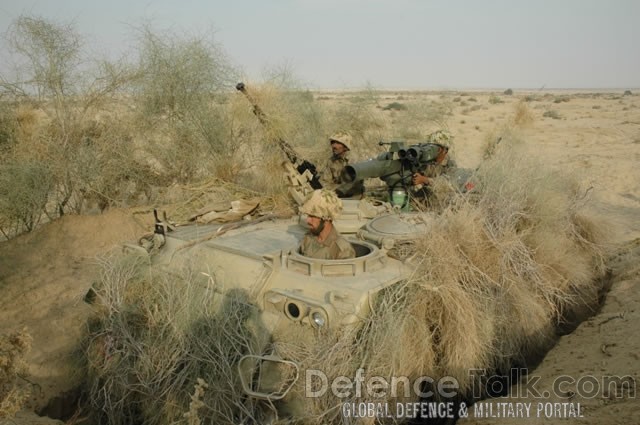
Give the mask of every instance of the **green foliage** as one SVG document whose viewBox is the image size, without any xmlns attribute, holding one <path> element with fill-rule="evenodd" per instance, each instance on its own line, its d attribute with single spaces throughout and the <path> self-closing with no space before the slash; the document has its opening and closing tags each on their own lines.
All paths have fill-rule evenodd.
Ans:
<svg viewBox="0 0 640 425">
<path fill-rule="evenodd" d="M 509 88 L 507 89 L 502 93 L 505 95 L 513 95 L 513 90 Z"/>
<path fill-rule="evenodd" d="M 500 97 L 493 95 L 489 98 L 488 102 L 491 104 L 495 104 L 504 103 L 502 99 Z"/>
</svg>

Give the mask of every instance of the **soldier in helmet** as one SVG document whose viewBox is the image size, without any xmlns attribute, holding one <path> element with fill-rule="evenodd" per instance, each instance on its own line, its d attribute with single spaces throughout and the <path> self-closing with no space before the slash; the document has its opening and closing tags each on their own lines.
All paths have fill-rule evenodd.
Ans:
<svg viewBox="0 0 640 425">
<path fill-rule="evenodd" d="M 350 151 L 351 137 L 348 133 L 335 133 L 329 138 L 332 154 L 328 161 L 324 171 L 321 176 L 322 183 L 324 187 L 334 190 L 339 197 L 349 197 L 358 195 L 362 193 L 364 189 L 362 182 L 350 183 L 343 182 L 342 173 L 349 161 L 348 155 Z"/>
<path fill-rule="evenodd" d="M 337 196 L 335 192 L 327 189 L 320 189 L 314 191 L 310 197 L 299 210 L 308 216 L 306 220 L 310 228 L 308 233 L 304 237 L 300 249 L 301 254 L 309 257 L 321 259 L 347 259 L 355 257 L 355 251 L 352 245 L 343 237 L 339 233 L 333 225 L 333 220 L 339 215 L 342 210 L 342 202 Z"/>
<path fill-rule="evenodd" d="M 419 172 L 414 173 L 412 177 L 412 184 L 417 187 L 428 186 L 432 184 L 432 179 L 448 172 L 456 167 L 455 161 L 448 156 L 450 140 L 453 138 L 447 130 L 439 130 L 429 135 L 428 141 L 439 146 L 439 151 L 434 161 L 428 164 L 424 169 Z"/>
</svg>

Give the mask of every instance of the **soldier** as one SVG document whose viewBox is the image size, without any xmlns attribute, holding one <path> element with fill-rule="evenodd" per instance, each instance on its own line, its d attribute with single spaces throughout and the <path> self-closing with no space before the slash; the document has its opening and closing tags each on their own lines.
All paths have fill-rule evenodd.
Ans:
<svg viewBox="0 0 640 425">
<path fill-rule="evenodd" d="M 346 133 L 338 133 L 331 136 L 329 140 L 332 152 L 332 156 L 329 159 L 321 177 L 323 187 L 331 189 L 335 191 L 339 197 L 350 197 L 362 194 L 364 189 L 363 182 L 347 183 L 342 179 L 342 173 L 345 167 L 349 162 L 348 155 L 350 151 L 349 145 L 352 139 L 350 135 Z"/>
<path fill-rule="evenodd" d="M 437 202 L 433 197 L 433 192 L 431 187 L 434 178 L 443 175 L 453 175 L 452 171 L 457 169 L 455 161 L 448 156 L 449 144 L 451 137 L 449 133 L 443 130 L 439 130 L 429 136 L 429 142 L 438 145 L 439 149 L 436 159 L 427 164 L 425 168 L 419 172 L 414 173 L 412 177 L 412 192 L 411 196 L 415 204 L 419 208 L 430 208 L 436 206 Z"/>
<path fill-rule="evenodd" d="M 300 212 L 307 215 L 306 221 L 310 228 L 308 233 L 304 237 L 300 250 L 301 254 L 309 257 L 321 259 L 347 259 L 355 257 L 355 251 L 352 245 L 343 237 L 339 233 L 333 225 L 333 220 L 339 215 L 342 210 L 342 202 L 333 191 L 326 189 L 320 189 L 314 191 L 311 196 L 300 209 Z"/>
<path fill-rule="evenodd" d="M 428 186 L 432 184 L 432 179 L 448 172 L 456 167 L 455 161 L 448 156 L 449 146 L 451 135 L 446 131 L 440 130 L 433 133 L 429 136 L 429 142 L 439 145 L 439 151 L 435 160 L 427 165 L 421 172 L 416 172 L 412 177 L 412 184 L 415 186 L 424 185 Z"/>
</svg>

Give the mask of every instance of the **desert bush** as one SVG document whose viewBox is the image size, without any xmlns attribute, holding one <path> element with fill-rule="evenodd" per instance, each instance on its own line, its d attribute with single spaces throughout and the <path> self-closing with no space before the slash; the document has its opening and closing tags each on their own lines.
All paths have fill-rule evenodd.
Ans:
<svg viewBox="0 0 640 425">
<path fill-rule="evenodd" d="M 510 89 L 506 89 L 503 93 L 505 95 L 513 95 L 513 90 L 509 88 Z"/>
<path fill-rule="evenodd" d="M 510 146 L 518 146 L 522 144 L 523 140 L 520 132 L 510 125 L 505 125 L 501 127 L 493 129 L 485 135 L 482 148 L 483 154 L 483 158 L 486 160 L 492 157 L 503 142 Z"/>
<path fill-rule="evenodd" d="M 472 107 L 466 108 L 462 111 L 462 114 L 466 115 L 472 112 L 483 109 L 483 106 L 481 105 L 473 105 Z"/>
<path fill-rule="evenodd" d="M 57 100 L 66 95 L 72 94 L 77 84 L 77 68 L 80 62 L 81 45 L 81 39 L 72 24 L 59 24 L 39 17 L 19 16 L 11 25 L 8 32 L 9 43 L 14 52 L 25 59 L 19 66 L 20 78 L 12 84 L 3 77 L 2 86 L 5 90 L 13 93 L 28 96 L 34 90 L 40 100 L 50 96 Z"/>
<path fill-rule="evenodd" d="M 2 78 L 2 87 L 22 100 L 15 108 L 18 125 L 14 153 L 18 161 L 48 164 L 49 180 L 45 187 L 52 192 L 49 197 L 54 206 L 50 210 L 62 216 L 67 210 L 80 211 L 87 184 L 83 178 L 88 176 L 95 177 L 95 161 L 87 161 L 101 155 L 92 151 L 92 141 L 99 139 L 104 128 L 94 118 L 101 110 L 107 100 L 133 79 L 133 71 L 126 64 L 101 61 L 92 69 L 88 64 L 92 62 L 82 56 L 83 41 L 72 24 L 62 24 L 35 17 L 22 16 L 14 21 L 9 32 L 10 43 L 23 74 L 16 77 L 16 81 L 10 83 L 6 77 Z M 33 93 L 42 101 L 34 108 Z"/>
<path fill-rule="evenodd" d="M 51 172 L 49 167 L 43 163 L 31 161 L 25 162 L 12 160 L 0 165 L 0 214 L 2 231 L 7 237 L 15 235 L 25 231 L 32 231 L 40 221 L 46 212 L 47 203 L 52 186 Z"/>
<path fill-rule="evenodd" d="M 631 90 L 625 90 L 624 94 L 622 95 L 625 96 L 631 96 L 632 94 Z"/>
<path fill-rule="evenodd" d="M 495 104 L 504 103 L 504 102 L 500 97 L 493 95 L 491 97 L 490 95 L 488 102 L 491 104 Z"/>
<path fill-rule="evenodd" d="M 183 117 L 194 113 L 212 100 L 212 96 L 236 82 L 238 73 L 231 64 L 222 48 L 206 37 L 182 36 L 170 32 L 156 33 L 147 26 L 140 30 L 140 52 L 139 77 L 136 81 L 136 96 L 142 107 L 143 114 L 153 116 L 166 113 L 171 116 Z"/>
<path fill-rule="evenodd" d="M 8 419 L 10 422 L 18 411 L 21 410 L 31 394 L 31 389 L 25 378 L 27 374 L 27 367 L 24 361 L 24 357 L 30 351 L 32 339 L 26 330 L 6 334 L 0 334 L 0 419 Z"/>
<path fill-rule="evenodd" d="M 602 240 L 603 233 L 583 223 L 582 191 L 570 180 L 525 157 L 505 145 L 500 146 L 493 157 L 482 164 L 477 176 L 482 187 L 478 206 L 466 203 L 444 212 L 428 238 L 423 239 L 419 251 L 424 254 L 414 281 L 430 291 L 411 298 L 416 308 L 439 312 L 439 343 L 437 347 L 442 371 L 458 378 L 463 387 L 470 384 L 467 372 L 469 363 L 488 370 L 508 370 L 510 363 L 527 364 L 527 354 L 534 348 L 548 345 L 553 334 L 553 326 L 566 311 L 579 302 L 597 303 L 595 280 L 603 274 L 603 250 L 595 241 Z M 564 246 L 560 256 L 553 246 Z"/>
<path fill-rule="evenodd" d="M 139 257 L 110 256 L 103 259 L 100 285 L 94 288 L 96 296 L 95 315 L 91 322 L 86 346 L 89 395 L 99 421 L 112 424 L 129 423 L 133 420 L 153 424 L 176 423 L 192 408 L 191 388 L 203 381 L 208 390 L 198 393 L 206 408 L 199 411 L 199 417 L 206 422 L 233 424 L 253 413 L 251 403 L 242 403 L 242 392 L 235 370 L 235 363 L 242 355 L 256 352 L 258 339 L 253 332 L 261 332 L 259 328 L 251 330 L 252 317 L 257 313 L 245 293 L 239 292 L 222 297 L 213 289 L 219 284 L 213 277 L 193 273 L 186 267 L 172 275 L 149 273 L 145 268 L 145 260 Z"/>
<path fill-rule="evenodd" d="M 144 149 L 146 157 L 153 160 L 156 165 L 158 174 L 162 176 L 162 181 L 184 183 L 198 180 L 208 175 L 223 175 L 227 177 L 234 174 L 236 161 L 233 156 L 239 146 L 232 143 L 234 140 L 227 138 L 225 132 L 224 111 L 215 105 L 202 105 L 202 107 L 179 119 L 171 120 L 158 120 L 151 126 L 154 130 L 146 132 Z"/>
<path fill-rule="evenodd" d="M 547 110 L 543 113 L 543 117 L 546 117 L 554 119 L 561 119 L 561 115 L 556 111 L 554 110 Z"/>
<path fill-rule="evenodd" d="M 563 96 L 558 96 L 554 99 L 553 103 L 558 103 L 569 102 L 571 98 L 567 95 L 561 95 Z"/>
<path fill-rule="evenodd" d="M 16 142 L 16 134 L 18 130 L 18 125 L 13 106 L 7 102 L 0 101 L 0 159 L 7 155 L 10 149 Z"/>
<path fill-rule="evenodd" d="M 407 106 L 404 104 L 397 102 L 392 102 L 383 107 L 382 109 L 386 111 L 387 110 L 396 110 L 398 111 L 403 110 L 407 110 Z"/>
<path fill-rule="evenodd" d="M 515 106 L 513 121 L 515 125 L 522 127 L 526 127 L 531 125 L 534 121 L 534 116 L 530 109 L 525 101 L 519 101 Z"/>
</svg>

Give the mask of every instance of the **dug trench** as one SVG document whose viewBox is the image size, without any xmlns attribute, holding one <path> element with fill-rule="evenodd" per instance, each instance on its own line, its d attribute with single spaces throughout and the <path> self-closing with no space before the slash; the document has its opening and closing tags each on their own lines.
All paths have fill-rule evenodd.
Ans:
<svg viewBox="0 0 640 425">
<path fill-rule="evenodd" d="M 582 300 L 591 298 L 592 302 L 577 303 L 566 309 L 562 317 L 558 318 L 553 339 L 534 347 L 512 362 L 507 369 L 494 371 L 489 378 L 478 382 L 478 387 L 482 396 L 478 397 L 457 397 L 446 401 L 453 402 L 454 418 L 416 418 L 409 421 L 410 425 L 453 425 L 459 423 L 460 419 L 459 415 L 460 407 L 464 405 L 467 409 L 472 408 L 475 403 L 509 396 L 512 386 L 527 378 L 527 374 L 536 372 L 537 368 L 545 362 L 546 355 L 566 336 L 571 334 L 584 322 L 599 315 L 606 301 L 607 295 L 615 279 L 614 273 L 611 267 L 608 267 L 604 276 L 594 282 L 593 287 L 597 292 L 597 297 L 577 297 Z M 435 392 L 435 388 L 422 388 L 424 393 Z M 424 400 L 427 404 L 435 400 Z M 616 255 L 611 258 L 616 258 L 620 255 Z"/>
</svg>

